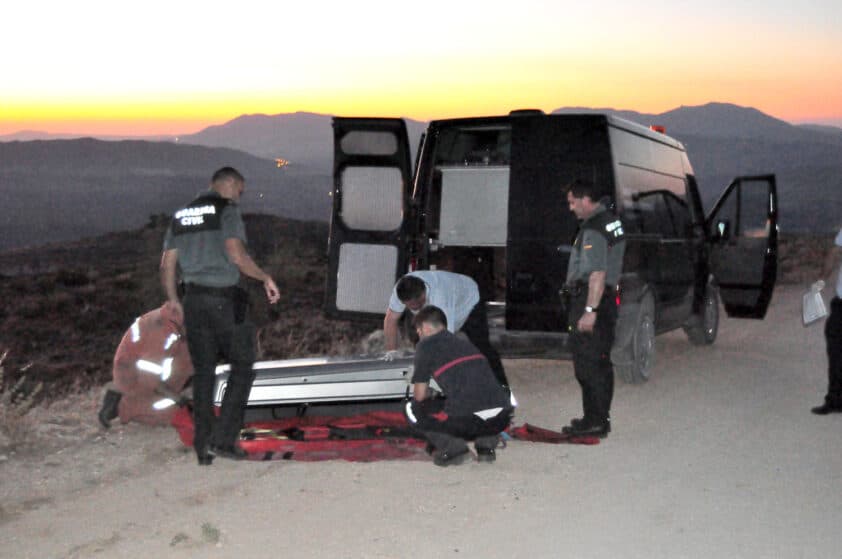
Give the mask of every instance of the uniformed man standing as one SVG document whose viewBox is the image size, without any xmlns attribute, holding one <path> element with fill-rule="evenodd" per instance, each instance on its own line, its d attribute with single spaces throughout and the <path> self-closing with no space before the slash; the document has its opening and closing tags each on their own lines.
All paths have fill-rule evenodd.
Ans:
<svg viewBox="0 0 842 559">
<path fill-rule="evenodd" d="M 593 182 L 577 178 L 565 188 L 570 209 L 581 222 L 571 253 L 564 290 L 569 296 L 568 317 L 570 328 L 570 341 L 576 378 L 582 389 L 583 418 L 574 419 L 562 431 L 572 435 L 605 437 L 610 431 L 610 410 L 614 386 L 614 374 L 610 357 L 617 315 L 616 288 L 622 269 L 625 243 L 622 225 L 617 216 L 599 201 L 599 194 Z"/>
<path fill-rule="evenodd" d="M 241 274 L 262 282 L 268 301 L 273 304 L 279 300 L 279 291 L 273 279 L 254 262 L 247 252 L 245 227 L 237 204 L 245 188 L 244 177 L 232 167 L 223 167 L 213 175 L 209 191 L 175 213 L 165 238 L 161 266 L 161 282 L 172 310 L 183 317 L 189 351 L 194 369 L 193 392 L 194 446 L 200 465 L 210 465 L 215 455 L 238 459 L 245 457 L 245 452 L 237 445 L 245 407 L 254 377 L 252 367 L 255 356 L 255 327 L 247 316 L 248 300 L 246 291 L 238 286 Z M 230 363 L 231 370 L 219 418 L 214 422 L 213 393 L 217 360 L 220 354 Z M 177 278 L 178 270 L 185 285 L 183 308 L 178 296 Z"/>
</svg>

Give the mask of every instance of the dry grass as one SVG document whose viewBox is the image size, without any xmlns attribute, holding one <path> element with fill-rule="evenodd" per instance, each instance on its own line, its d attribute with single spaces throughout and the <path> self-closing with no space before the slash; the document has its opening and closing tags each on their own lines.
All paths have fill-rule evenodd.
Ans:
<svg viewBox="0 0 842 559">
<path fill-rule="evenodd" d="M 0 448 L 14 448 L 26 443 L 33 430 L 33 422 L 27 414 L 34 404 L 37 396 L 43 386 L 41 382 L 31 385 L 27 382 L 26 367 L 22 371 L 16 382 L 10 386 L 6 383 L 5 363 L 9 350 L 5 350 L 0 358 Z"/>
<path fill-rule="evenodd" d="M 154 219 L 142 230 L 115 233 L 75 243 L 17 251 L 8 260 L 0 253 L 0 298 L 6 302 L 0 309 L 0 346 L 10 349 L 5 376 L 8 384 L 17 382 L 25 365 L 29 382 L 43 382 L 45 389 L 35 398 L 45 403 L 100 387 L 111 379 L 112 359 L 123 334 L 135 318 L 161 305 L 163 298 L 158 278 L 158 265 L 166 220 Z M 245 215 L 250 254 L 275 277 L 281 291 L 281 302 L 270 308 L 259 283 L 248 282 L 253 308 L 253 316 L 259 331 L 259 359 L 266 360 L 355 353 L 360 341 L 378 325 L 327 320 L 323 315 L 328 224 L 303 222 L 262 215 Z"/>
<path fill-rule="evenodd" d="M 818 279 L 824 279 L 828 281 L 839 267 L 840 259 L 840 251 L 834 249 L 834 235 L 794 235 L 782 236 L 779 243 L 778 274 L 779 283 L 809 286 Z M 823 277 L 823 273 L 832 275 Z"/>
</svg>

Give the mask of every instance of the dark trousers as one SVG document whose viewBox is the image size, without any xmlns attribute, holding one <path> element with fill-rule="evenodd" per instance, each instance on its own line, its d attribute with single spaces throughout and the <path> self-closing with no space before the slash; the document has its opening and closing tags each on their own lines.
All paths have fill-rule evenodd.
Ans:
<svg viewBox="0 0 842 559">
<path fill-rule="evenodd" d="M 509 408 L 503 409 L 497 416 L 484 420 L 473 414 L 466 416 L 449 416 L 444 413 L 445 399 L 433 399 L 421 401 L 408 400 L 404 411 L 410 427 L 437 449 L 446 452 L 459 452 L 466 448 L 466 441 L 474 440 L 477 448 L 495 448 L 498 435 L 508 427 L 511 421 L 513 410 Z"/>
<path fill-rule="evenodd" d="M 221 295 L 201 293 L 192 293 L 188 290 L 183 303 L 185 325 L 188 347 L 194 369 L 193 388 L 194 449 L 200 454 L 206 451 L 209 444 L 224 446 L 231 445 L 238 440 L 243 421 L 245 407 L 255 375 L 252 368 L 255 357 L 254 341 L 255 333 L 254 325 L 246 318 L 237 324 L 235 320 L 235 302 L 233 298 Z M 215 369 L 220 356 L 230 363 L 231 369 L 223 398 L 219 419 L 215 420 L 213 406 L 213 395 L 215 383 Z"/>
<path fill-rule="evenodd" d="M 583 421 L 589 425 L 601 425 L 609 420 L 614 388 L 614 373 L 610 355 L 613 343 L 617 312 L 613 291 L 607 290 L 598 306 L 595 326 L 592 333 L 581 332 L 576 329 L 576 324 L 583 313 L 586 302 L 586 293 L 572 297 L 570 305 L 570 348 L 572 352 L 575 376 L 582 390 Z"/>
<path fill-rule="evenodd" d="M 826 321 L 824 330 L 828 360 L 828 390 L 825 400 L 827 404 L 833 407 L 842 407 L 842 299 L 835 297 L 830 301 L 830 313 Z"/>
<path fill-rule="evenodd" d="M 476 348 L 486 357 L 493 372 L 499 383 L 503 386 L 509 385 L 499 354 L 490 342 L 488 324 L 487 314 L 484 301 L 480 301 L 474 307 L 462 327 L 461 330 Z"/>
</svg>

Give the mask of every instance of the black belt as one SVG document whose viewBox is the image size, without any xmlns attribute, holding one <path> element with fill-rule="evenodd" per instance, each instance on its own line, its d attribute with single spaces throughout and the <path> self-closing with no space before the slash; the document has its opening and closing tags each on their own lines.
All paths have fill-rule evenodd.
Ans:
<svg viewBox="0 0 842 559">
<path fill-rule="evenodd" d="M 228 298 L 235 298 L 240 290 L 239 286 L 236 285 L 224 287 L 216 287 L 208 286 L 192 283 L 187 283 L 185 286 L 186 293 L 191 294 L 196 294 L 213 295 Z"/>
<path fill-rule="evenodd" d="M 583 294 L 587 294 L 588 288 L 588 283 L 586 282 L 579 281 L 563 285 L 560 291 L 563 296 L 568 296 L 575 297 L 579 296 Z"/>
<path fill-rule="evenodd" d="M 564 284 L 560 291 L 561 296 L 577 297 L 583 295 L 587 295 L 589 287 L 589 283 L 578 281 L 570 284 Z M 610 287 L 606 284 L 603 291 L 603 297 L 609 296 L 613 296 L 615 289 L 614 287 Z"/>
</svg>

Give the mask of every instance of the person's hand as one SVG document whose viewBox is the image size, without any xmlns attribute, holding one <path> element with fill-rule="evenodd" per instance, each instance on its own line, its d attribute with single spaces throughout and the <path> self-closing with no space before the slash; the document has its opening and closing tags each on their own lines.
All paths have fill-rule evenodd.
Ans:
<svg viewBox="0 0 842 559">
<path fill-rule="evenodd" d="M 403 356 L 402 350 L 394 349 L 396 350 L 389 350 L 383 355 L 382 360 L 387 361 L 392 361 L 398 358 Z"/>
<path fill-rule="evenodd" d="M 184 318 L 183 308 L 181 304 L 178 300 L 169 300 L 164 304 L 163 309 L 167 315 L 166 319 L 170 320 L 175 325 L 177 330 L 181 331 Z"/>
<path fill-rule="evenodd" d="M 274 281 L 271 277 L 267 277 L 263 283 L 265 292 L 268 300 L 270 304 L 274 304 L 279 301 L 280 295 L 278 288 Z"/>
<path fill-rule="evenodd" d="M 593 332 L 597 314 L 594 312 L 585 312 L 580 318 L 577 324 L 577 327 L 580 332 L 592 333 Z"/>
</svg>

